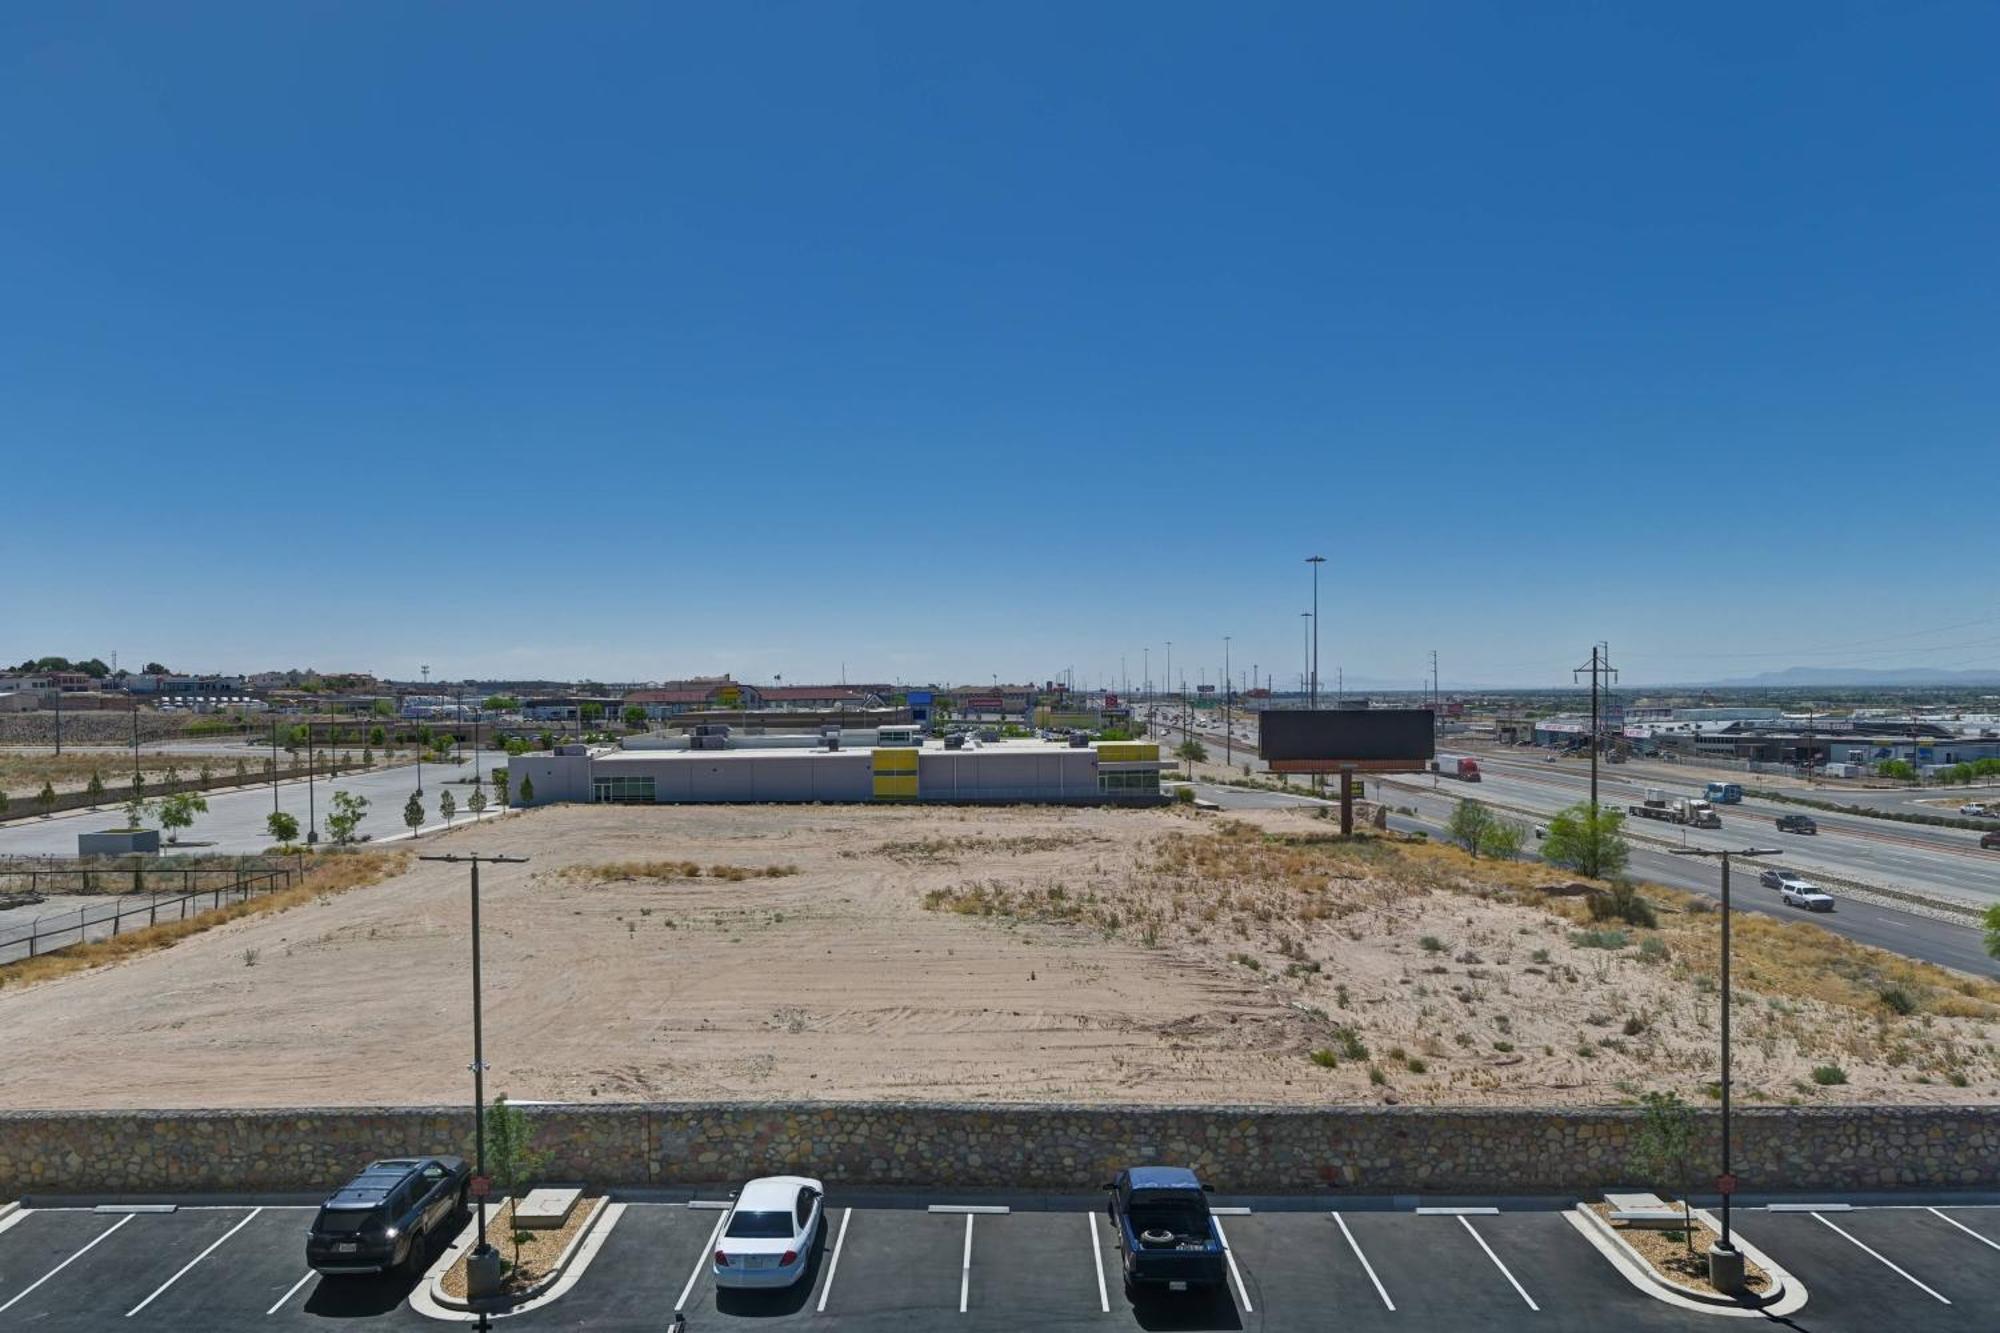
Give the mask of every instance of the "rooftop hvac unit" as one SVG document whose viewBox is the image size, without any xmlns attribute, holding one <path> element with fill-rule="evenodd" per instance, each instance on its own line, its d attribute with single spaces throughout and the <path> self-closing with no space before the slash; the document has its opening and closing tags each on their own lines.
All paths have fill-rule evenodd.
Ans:
<svg viewBox="0 0 2000 1333">
<path fill-rule="evenodd" d="M 727 735 L 698 734 L 691 738 L 691 748 L 698 750 L 723 750 L 727 748 Z"/>
<path fill-rule="evenodd" d="M 1087 748 L 1090 743 L 1090 738 L 1086 732 L 1075 731 L 1070 734 L 1068 741 L 1070 748 Z"/>
<path fill-rule="evenodd" d="M 944 745 L 947 750 L 960 750 L 964 748 L 965 742 L 965 736 L 961 733 L 951 733 L 944 738 Z"/>
</svg>

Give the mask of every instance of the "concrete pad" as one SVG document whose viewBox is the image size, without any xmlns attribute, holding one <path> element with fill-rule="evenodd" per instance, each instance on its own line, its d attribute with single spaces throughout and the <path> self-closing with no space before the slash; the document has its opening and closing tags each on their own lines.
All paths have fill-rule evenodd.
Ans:
<svg viewBox="0 0 2000 1333">
<path fill-rule="evenodd" d="M 1668 1210 L 1669 1205 L 1656 1194 L 1649 1192 L 1605 1193 L 1604 1198 L 1613 1210 L 1623 1212 L 1655 1212 Z"/>
<path fill-rule="evenodd" d="M 514 1206 L 513 1217 L 516 1225 L 523 1230 L 557 1229 L 564 1225 L 581 1196 L 581 1190 L 577 1188 L 541 1188 L 532 1190 Z"/>
</svg>

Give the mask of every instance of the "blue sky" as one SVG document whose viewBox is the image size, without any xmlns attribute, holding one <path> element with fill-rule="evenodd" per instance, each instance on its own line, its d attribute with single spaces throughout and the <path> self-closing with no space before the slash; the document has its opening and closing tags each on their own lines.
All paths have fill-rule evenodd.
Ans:
<svg viewBox="0 0 2000 1333">
<path fill-rule="evenodd" d="M 0 17 L 0 567 L 0 659 L 50 652 L 222 670 L 309 664 L 400 674 L 648 677 L 721 670 L 762 678 L 1105 677 L 1174 641 L 1176 672 L 1255 663 L 1297 679 L 1309 552 L 1324 551 L 1322 670 L 1415 683 L 1435 647 L 1447 678 L 1558 685 L 1601 638 L 1636 682 L 1809 665 L 1998 665 L 2000 246 L 1996 244 L 1999 10 L 1983 5 L 815 5 L 12 5 Z"/>
</svg>

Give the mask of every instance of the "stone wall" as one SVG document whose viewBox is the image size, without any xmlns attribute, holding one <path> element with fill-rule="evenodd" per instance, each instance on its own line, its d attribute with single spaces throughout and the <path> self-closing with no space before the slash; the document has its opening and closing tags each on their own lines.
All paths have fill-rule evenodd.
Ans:
<svg viewBox="0 0 2000 1333">
<path fill-rule="evenodd" d="M 1639 1114 L 1629 1110 L 1442 1110 L 1411 1108 L 1116 1107 L 829 1103 L 817 1104 L 684 1103 L 529 1108 L 538 1146 L 553 1153 L 548 1177 L 612 1186 L 726 1182 L 766 1173 L 803 1170 L 845 1184 L 1089 1190 L 1127 1162 L 1190 1163 L 1224 1193 L 1274 1193 L 1340 1189 L 1367 1194 L 1438 1192 L 1570 1192 L 1635 1183 L 1627 1164 Z M 326 1189 L 372 1157 L 419 1152 L 470 1152 L 471 1113 L 442 1107 L 177 1112 L 0 1112 L 0 1201 L 22 1194 L 206 1191 L 316 1191 Z M 2000 1187 L 2000 1115 L 1982 1107 L 1748 1109 L 1737 1114 L 1736 1171 L 1751 1191 L 1825 1191 L 1912 1187 Z M 1712 1160 L 1718 1117 L 1704 1111 L 1705 1158 Z"/>
</svg>

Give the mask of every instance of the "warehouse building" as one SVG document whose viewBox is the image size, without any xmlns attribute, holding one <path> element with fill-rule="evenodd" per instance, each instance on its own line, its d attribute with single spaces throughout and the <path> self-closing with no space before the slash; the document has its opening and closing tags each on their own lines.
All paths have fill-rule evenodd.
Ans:
<svg viewBox="0 0 2000 1333">
<path fill-rule="evenodd" d="M 952 748 L 935 741 L 920 745 L 828 745 L 805 737 L 787 745 L 778 737 L 761 737 L 758 744 L 719 749 L 566 745 L 556 751 L 515 756 L 507 764 L 513 804 L 791 802 L 1153 803 L 1161 800 L 1160 774 L 1171 767 L 1154 743 L 1105 742 L 1079 747 L 1038 741 L 1003 741 Z"/>
</svg>

